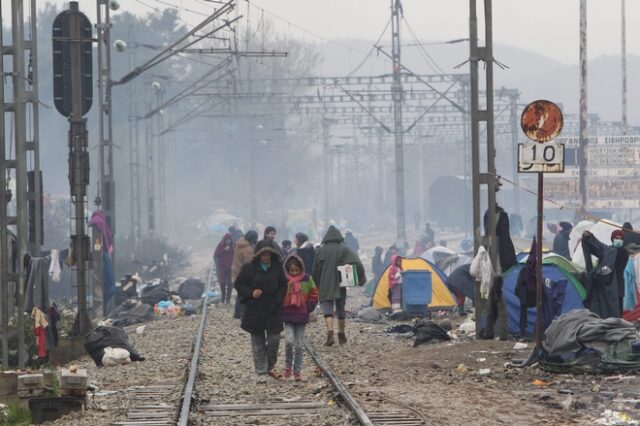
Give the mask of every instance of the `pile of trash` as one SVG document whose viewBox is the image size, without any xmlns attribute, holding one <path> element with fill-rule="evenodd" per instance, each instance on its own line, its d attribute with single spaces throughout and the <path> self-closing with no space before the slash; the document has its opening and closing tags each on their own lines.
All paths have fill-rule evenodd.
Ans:
<svg viewBox="0 0 640 426">
<path fill-rule="evenodd" d="M 640 371 L 640 338 L 638 332 L 632 324 L 620 318 L 610 318 L 602 319 L 596 314 L 586 309 L 574 309 L 562 315 L 553 321 L 545 332 L 545 338 L 543 342 L 544 357 L 539 363 L 540 367 L 548 371 L 564 373 L 615 373 L 627 371 Z"/>
<path fill-rule="evenodd" d="M 107 326 L 99 326 L 85 336 L 84 347 L 97 366 L 112 366 L 124 364 L 134 361 L 143 361 L 145 358 L 140 355 L 130 343 L 126 332 L 123 328 Z"/>
<path fill-rule="evenodd" d="M 184 315 L 195 315 L 197 312 L 195 307 L 196 303 L 190 301 L 201 299 L 205 290 L 205 283 L 197 278 L 189 277 L 181 277 L 173 281 L 171 285 L 160 279 L 155 279 L 150 282 L 143 283 L 138 274 L 126 276 L 117 288 L 116 301 L 116 307 L 110 312 L 107 320 L 103 321 L 101 325 L 117 326 L 122 327 L 146 322 L 159 317 L 173 318 Z"/>
</svg>

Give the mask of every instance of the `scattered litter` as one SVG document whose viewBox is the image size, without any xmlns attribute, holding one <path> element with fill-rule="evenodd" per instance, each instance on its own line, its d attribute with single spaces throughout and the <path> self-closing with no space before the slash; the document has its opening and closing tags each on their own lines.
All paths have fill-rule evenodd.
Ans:
<svg viewBox="0 0 640 426">
<path fill-rule="evenodd" d="M 146 326 L 143 325 L 136 328 L 136 334 L 141 335 L 143 335 L 145 330 Z"/>
<path fill-rule="evenodd" d="M 537 379 L 532 382 L 532 384 L 535 386 L 544 387 L 548 386 L 552 384 L 552 382 L 548 382 L 538 379 Z"/>
<path fill-rule="evenodd" d="M 572 390 L 568 389 L 558 389 L 558 391 L 556 391 L 560 394 L 573 394 L 574 392 Z"/>
<path fill-rule="evenodd" d="M 462 332 L 468 333 L 472 333 L 475 332 L 476 328 L 475 321 L 474 321 L 470 319 L 468 317 L 466 321 L 459 326 L 458 330 Z"/>
<path fill-rule="evenodd" d="M 479 375 L 487 375 L 491 374 L 491 369 L 487 368 L 485 369 L 480 369 L 478 372 Z"/>
<path fill-rule="evenodd" d="M 566 410 L 568 410 L 571 408 L 573 404 L 573 400 L 572 395 L 570 395 L 561 403 L 562 407 Z"/>
<path fill-rule="evenodd" d="M 607 376 L 603 379 L 606 381 L 613 381 L 615 382 L 627 380 L 632 380 L 636 378 L 636 376 L 628 376 L 618 375 L 616 376 Z"/>
<path fill-rule="evenodd" d="M 591 390 L 593 392 L 599 392 L 600 390 L 600 385 L 598 384 L 594 384 Z"/>
<path fill-rule="evenodd" d="M 104 350 L 104 355 L 102 361 L 103 366 L 107 367 L 127 364 L 131 363 L 130 353 L 126 349 L 106 347 Z"/>
<path fill-rule="evenodd" d="M 528 343 L 521 342 L 517 342 L 514 346 L 513 350 L 514 349 L 517 350 L 521 350 L 529 348 L 528 347 Z"/>
<path fill-rule="evenodd" d="M 486 360 L 486 358 L 477 358 L 476 361 L 479 362 L 485 362 Z"/>
<path fill-rule="evenodd" d="M 456 371 L 460 373 L 463 373 L 467 371 L 467 366 L 466 368 L 465 364 L 462 363 L 457 366 Z"/>
<path fill-rule="evenodd" d="M 629 425 L 640 425 L 640 422 L 637 420 L 632 418 L 629 414 L 622 412 L 612 410 L 608 409 L 605 409 L 600 418 L 594 421 L 595 424 L 606 425 L 622 425 L 620 424 Z"/>
</svg>

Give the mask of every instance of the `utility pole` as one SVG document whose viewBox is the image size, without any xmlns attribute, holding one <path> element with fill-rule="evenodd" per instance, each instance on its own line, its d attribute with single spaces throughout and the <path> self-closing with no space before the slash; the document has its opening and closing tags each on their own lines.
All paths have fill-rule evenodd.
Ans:
<svg viewBox="0 0 640 426">
<path fill-rule="evenodd" d="M 130 211 L 131 233 L 130 237 L 134 248 L 134 253 L 138 250 L 141 238 L 141 202 L 140 157 L 139 120 L 138 116 L 137 103 L 135 98 L 137 85 L 135 80 L 128 85 L 129 108 L 129 153 L 130 185 L 130 203 L 131 207 Z M 137 62 L 136 49 L 129 49 L 129 69 L 132 69 Z M 129 38 L 135 45 L 135 27 L 130 24 L 129 31 Z"/>
<path fill-rule="evenodd" d="M 9 197 L 7 193 L 7 185 L 6 146 L 5 117 L 7 113 L 5 104 L 4 81 L 0 82 L 0 276 L 0 309 L 2 333 L 2 369 L 9 369 L 8 359 L 9 343 L 8 337 L 9 311 L 13 312 L 13 306 L 9 300 L 9 273 L 10 255 L 7 224 Z M 2 22 L 2 9 L 0 6 L 0 73 L 4 73 L 4 46 Z M 14 276 L 11 280 L 16 280 Z"/>
<path fill-rule="evenodd" d="M 155 135 L 157 150 L 157 166 L 158 200 L 157 229 L 166 236 L 165 197 L 165 187 L 166 183 L 165 178 L 165 167 L 164 136 L 163 132 L 164 128 L 164 111 L 160 109 L 156 115 L 156 130 Z M 163 97 L 165 90 L 158 81 L 153 84 L 156 97 L 156 108 L 160 108 L 163 103 Z"/>
<path fill-rule="evenodd" d="M 405 214 L 404 161 L 403 156 L 403 127 L 402 110 L 403 96 L 401 76 L 401 51 L 400 28 L 400 16 L 402 13 L 402 6 L 399 0 L 391 0 L 392 46 L 392 55 L 393 77 L 392 89 L 394 122 L 395 152 L 396 186 L 397 228 L 397 241 L 398 247 L 404 247 L 406 239 Z"/>
<path fill-rule="evenodd" d="M 492 26 L 492 0 L 484 0 L 485 42 L 485 47 L 478 47 L 477 9 L 476 0 L 470 0 L 470 61 L 471 111 L 472 196 L 473 206 L 474 254 L 478 251 L 480 245 L 484 244 L 488 249 L 494 270 L 500 273 L 498 254 L 498 242 L 496 236 L 496 189 L 497 177 L 495 165 L 494 130 L 493 75 Z M 482 214 L 480 201 L 481 185 L 487 185 L 487 199 L 488 205 L 487 230 L 486 235 L 482 239 L 481 220 Z M 486 128 L 487 163 L 486 167 L 487 173 L 481 173 L 480 162 L 480 122 L 485 122 Z M 476 284 L 476 332 L 480 331 L 486 318 L 486 308 L 481 301 L 479 294 L 479 286 Z M 486 109 L 480 110 L 479 93 L 479 61 L 483 61 L 485 67 Z M 505 310 L 501 308 L 500 329 L 500 338 L 506 338 Z"/>
<path fill-rule="evenodd" d="M 42 195 L 39 153 L 37 57 L 36 22 L 36 5 L 34 0 L 29 2 L 30 40 L 25 39 L 25 13 L 23 0 L 12 0 L 11 5 L 11 44 L 5 46 L 2 33 L 2 14 L 0 10 L 0 71 L 6 78 L 0 81 L 0 275 L 0 304 L 2 332 L 2 368 L 8 368 L 8 338 L 9 318 L 17 312 L 18 360 L 19 367 L 24 367 L 27 360 L 25 348 L 24 299 L 24 271 L 22 255 L 27 250 L 34 256 L 39 256 L 42 242 Z M 5 126 L 8 121 L 12 123 L 15 145 L 7 150 L 8 137 Z M 8 103 L 4 85 L 10 80 L 12 86 L 12 97 Z M 12 172 L 15 180 L 16 194 L 8 190 Z M 9 226 L 15 226 L 15 246 L 10 241 Z M 5 70 L 4 56 L 11 56 L 11 69 Z M 16 201 L 16 212 L 9 212 L 9 203 L 13 197 Z M 10 283 L 14 283 L 17 299 L 10 298 Z M 29 65 L 24 64 L 28 51 Z M 12 245 L 18 258 L 14 260 Z M 6 155 L 14 153 L 13 158 Z M 28 114 L 32 120 L 27 121 Z"/>
<path fill-rule="evenodd" d="M 626 13 L 625 0 L 621 0 L 621 50 L 622 84 L 622 131 L 623 135 L 627 135 L 628 130 L 627 113 L 627 81 L 626 46 Z"/>
<path fill-rule="evenodd" d="M 587 156 L 588 134 L 588 113 L 587 90 L 587 4 L 586 0 L 580 0 L 580 96 L 579 105 L 580 109 L 579 128 L 579 142 L 578 153 L 579 175 L 580 209 L 580 214 L 585 215 L 587 210 L 587 190 L 586 186 L 587 174 Z"/>
<path fill-rule="evenodd" d="M 156 231 L 155 193 L 155 177 L 154 150 L 154 146 L 152 138 L 153 129 L 151 120 L 145 120 L 145 143 L 146 165 L 146 179 L 147 201 L 147 227 L 149 234 L 154 235 Z M 149 91 L 155 83 L 150 84 L 148 78 L 145 78 L 145 83 L 144 87 L 145 93 L 145 104 L 148 111 L 152 109 Z"/>
<path fill-rule="evenodd" d="M 384 153 L 384 144 L 385 130 L 380 126 L 376 126 L 377 144 L 377 180 L 378 186 L 377 197 L 378 201 L 376 206 L 379 212 L 381 212 L 382 208 L 385 204 L 384 201 L 385 197 L 384 182 L 384 161 L 383 157 Z"/>
<path fill-rule="evenodd" d="M 518 160 L 518 122 L 517 105 L 518 95 L 513 95 L 509 96 L 510 102 L 511 143 L 513 163 L 514 200 L 514 213 L 520 216 L 519 178 L 518 167 L 517 168 Z"/>
<path fill-rule="evenodd" d="M 330 220 L 330 206 L 329 197 L 331 181 L 330 168 L 330 159 L 329 155 L 330 143 L 330 121 L 323 116 L 321 123 L 322 127 L 323 153 L 323 208 L 325 229 L 328 225 Z"/>
<path fill-rule="evenodd" d="M 98 44 L 98 68 L 99 114 L 99 151 L 100 199 L 96 199 L 96 207 L 101 207 L 115 242 L 116 227 L 115 204 L 115 186 L 113 170 L 112 111 L 112 91 L 111 68 L 110 13 L 109 0 L 97 0 L 97 21 L 96 25 Z"/>
</svg>

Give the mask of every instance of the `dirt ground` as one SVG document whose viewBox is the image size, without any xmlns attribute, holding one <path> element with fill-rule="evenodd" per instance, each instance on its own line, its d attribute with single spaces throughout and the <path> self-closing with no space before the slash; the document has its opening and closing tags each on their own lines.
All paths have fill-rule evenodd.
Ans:
<svg viewBox="0 0 640 426">
<path fill-rule="evenodd" d="M 324 334 L 323 324 L 316 324 L 311 327 L 310 338 L 346 382 L 351 383 L 351 391 L 360 395 L 377 394 L 401 399 L 418 410 L 435 424 L 444 425 L 472 424 L 477 425 L 510 424 L 524 425 L 537 424 L 593 424 L 607 409 L 627 413 L 630 419 L 640 420 L 640 379 L 632 375 L 611 377 L 583 375 L 571 375 L 547 373 L 536 367 L 522 368 L 507 368 L 505 364 L 515 358 L 525 358 L 529 350 L 513 350 L 515 341 L 475 340 L 462 338 L 448 342 L 421 345 L 414 348 L 412 338 L 402 335 L 383 333 L 389 325 L 352 322 L 348 324 L 349 343 L 343 347 L 321 347 Z M 489 369 L 488 374 L 481 374 L 481 369 Z M 631 422 L 609 424 L 635 424 Z"/>
<path fill-rule="evenodd" d="M 394 399 L 419 412 L 430 425 L 531 425 L 640 424 L 640 378 L 633 375 L 615 376 L 573 375 L 546 373 L 535 366 L 522 369 L 506 367 L 509 360 L 526 358 L 529 349 L 514 350 L 515 341 L 477 340 L 455 330 L 462 319 L 453 316 L 453 341 L 414 346 L 411 336 L 385 333 L 385 329 L 398 323 L 371 324 L 348 320 L 347 333 L 349 341 L 343 346 L 324 347 L 325 328 L 322 320 L 309 325 L 307 336 L 366 410 L 396 409 L 384 401 Z M 130 399 L 132 386 L 155 384 L 180 384 L 186 374 L 191 344 L 199 317 L 147 322 L 144 334 L 136 335 L 134 326 L 128 329 L 132 343 L 147 359 L 143 362 L 120 367 L 97 368 L 87 356 L 75 363 L 89 370 L 90 380 L 100 388 L 95 398 L 90 398 L 87 412 L 72 414 L 51 424 L 58 425 L 105 425 L 115 420 L 122 420 Z M 310 389 L 324 399 L 335 397 L 324 378 L 316 377 L 310 356 L 305 355 L 302 388 L 296 388 L 289 382 L 270 381 L 264 388 L 255 389 L 248 338 L 228 308 L 213 308 L 206 340 L 215 346 L 205 345 L 203 380 L 200 395 L 201 403 L 213 403 L 219 398 L 233 399 L 236 394 L 243 398 L 280 395 L 290 397 L 301 389 Z M 348 305 L 354 312 L 367 302 L 356 289 L 351 291 Z M 340 414 L 319 424 L 336 425 L 357 424 L 351 416 Z M 202 275 L 209 261 L 209 255 L 195 258 L 192 274 Z M 222 423 L 198 417 L 197 424 L 246 424 L 240 422 Z M 282 340 L 278 367 L 283 368 L 284 344 Z M 257 420 L 252 418 L 252 424 L 274 424 Z M 282 424 L 299 424 L 295 418 Z"/>
</svg>

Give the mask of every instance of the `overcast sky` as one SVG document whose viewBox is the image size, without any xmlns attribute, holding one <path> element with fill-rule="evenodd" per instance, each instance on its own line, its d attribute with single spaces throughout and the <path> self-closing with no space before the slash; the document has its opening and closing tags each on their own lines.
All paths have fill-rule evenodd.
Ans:
<svg viewBox="0 0 640 426">
<path fill-rule="evenodd" d="M 579 0 L 493 0 L 494 24 L 494 41 L 534 51 L 567 64 L 578 62 Z M 251 0 L 249 18 L 256 23 L 262 8 L 281 19 L 271 17 L 279 30 L 317 42 L 322 40 L 282 20 L 286 20 L 326 39 L 354 38 L 376 40 L 390 16 L 389 0 Z M 434 41 L 468 37 L 468 0 L 402 0 L 405 18 L 420 39 L 424 41 Z M 620 0 L 588 0 L 588 54 L 590 59 L 603 54 L 620 55 Z M 176 5 L 185 21 L 195 24 L 203 17 L 194 12 L 206 12 L 211 10 L 212 4 L 206 0 L 119 0 L 122 9 L 144 14 L 154 8 L 166 8 L 168 4 Z M 640 54 L 640 0 L 628 0 L 626 4 L 627 12 L 627 54 Z M 80 8 L 93 19 L 95 15 L 95 0 L 80 0 Z M 10 18 L 10 0 L 1 0 L 5 22 Z M 247 4 L 246 0 L 238 0 L 241 13 L 246 16 Z M 411 42 L 406 30 L 403 35 L 404 41 Z M 65 1 L 54 0 L 58 5 L 69 4 Z M 36 0 L 39 5 L 44 4 L 46 0 Z"/>
</svg>

